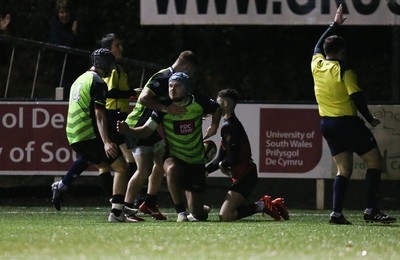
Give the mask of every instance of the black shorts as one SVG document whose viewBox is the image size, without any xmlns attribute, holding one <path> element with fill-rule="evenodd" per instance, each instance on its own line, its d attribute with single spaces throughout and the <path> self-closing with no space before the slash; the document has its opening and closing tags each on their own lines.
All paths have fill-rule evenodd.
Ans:
<svg viewBox="0 0 400 260">
<path fill-rule="evenodd" d="M 117 110 L 106 110 L 107 126 L 108 132 L 111 140 L 118 145 L 120 145 L 124 143 L 126 143 L 125 136 L 124 134 L 121 134 L 117 132 L 117 127 L 116 129 L 117 121 L 121 121 L 125 120 L 127 116 L 127 113 L 120 112 Z"/>
<path fill-rule="evenodd" d="M 111 165 L 119 156 L 116 158 L 108 158 L 105 152 L 104 148 L 104 144 L 101 139 L 97 138 L 96 139 L 92 139 L 75 143 L 71 145 L 71 146 L 75 152 L 79 154 L 83 159 L 89 162 L 97 165 L 101 163 L 105 162 Z M 119 153 L 119 155 L 123 155 L 122 154 L 118 147 Z"/>
<path fill-rule="evenodd" d="M 345 116 L 343 117 L 323 117 L 321 120 L 320 126 L 323 136 L 327 142 L 331 152 L 332 156 L 336 155 L 343 152 L 354 152 L 358 154 L 358 155 L 362 155 L 376 147 L 377 147 L 377 143 L 372 133 L 366 126 L 363 120 L 356 116 Z"/>
<path fill-rule="evenodd" d="M 243 197 L 248 198 L 248 197 L 251 193 L 255 187 L 258 179 L 257 170 L 257 166 L 253 163 L 252 162 L 252 167 L 250 167 L 248 173 L 239 178 L 235 180 L 234 181 L 229 189 L 229 190 L 237 192 L 243 196 Z"/>
<path fill-rule="evenodd" d="M 183 189 L 189 191 L 197 193 L 203 193 L 206 187 L 205 164 L 190 164 L 183 161 L 177 158 L 174 159 L 179 163 L 179 168 L 184 172 L 183 177 L 181 180 L 181 184 Z"/>
</svg>

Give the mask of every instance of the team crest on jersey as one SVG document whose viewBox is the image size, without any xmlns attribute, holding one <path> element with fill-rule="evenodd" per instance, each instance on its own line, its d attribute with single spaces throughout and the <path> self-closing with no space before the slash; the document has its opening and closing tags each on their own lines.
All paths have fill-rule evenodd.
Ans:
<svg viewBox="0 0 400 260">
<path fill-rule="evenodd" d="M 174 124 L 174 130 L 175 134 L 180 135 L 185 135 L 190 134 L 194 132 L 195 123 L 194 120 L 186 120 L 184 121 L 175 121 Z"/>
</svg>

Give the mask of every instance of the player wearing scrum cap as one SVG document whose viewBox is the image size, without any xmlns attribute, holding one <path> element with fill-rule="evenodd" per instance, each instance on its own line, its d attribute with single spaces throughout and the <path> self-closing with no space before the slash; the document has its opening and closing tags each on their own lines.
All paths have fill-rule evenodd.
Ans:
<svg viewBox="0 0 400 260">
<path fill-rule="evenodd" d="M 92 67 L 86 72 L 76 79 L 71 88 L 67 118 L 66 130 L 68 142 L 76 153 L 86 161 L 95 164 L 98 168 L 111 167 L 115 172 L 112 203 L 112 208 L 108 220 L 110 222 L 124 222 L 131 221 L 122 213 L 123 205 L 123 199 L 127 185 L 122 183 L 124 178 L 129 172 L 129 168 L 123 157 L 118 145 L 112 142 L 107 127 L 107 121 L 105 113 L 105 106 L 107 86 L 102 77 L 108 76 L 114 65 L 114 57 L 110 51 L 103 48 L 94 51 L 91 55 L 91 59 Z"/>
<path fill-rule="evenodd" d="M 163 163 L 163 159 L 165 148 L 165 143 L 156 129 L 151 135 L 146 138 L 137 140 L 132 137 L 127 137 L 128 148 L 131 149 L 137 165 L 137 170 L 129 181 L 125 199 L 125 209 L 133 208 L 135 199 L 148 180 L 148 187 L 144 202 L 139 205 L 139 210 L 144 213 L 150 215 L 158 220 L 165 220 L 166 216 L 159 211 L 157 203 L 157 194 L 164 176 Z M 172 103 L 168 95 L 168 80 L 171 75 L 176 72 L 183 72 L 188 73 L 194 70 L 199 61 L 197 57 L 192 51 L 183 51 L 170 68 L 163 69 L 152 75 L 145 85 L 132 112 L 128 116 L 125 122 L 131 127 L 141 126 L 146 123 L 153 111 L 163 112 L 178 115 L 185 113 L 185 108 Z"/>
<path fill-rule="evenodd" d="M 206 168 L 206 175 L 218 169 L 223 173 L 232 179 L 232 184 L 228 191 L 219 213 L 219 217 L 221 221 L 233 221 L 261 212 L 268 214 L 276 220 L 285 219 L 289 219 L 289 215 L 285 206 L 282 198 L 278 198 L 272 201 L 270 195 L 263 196 L 259 201 L 249 204 L 246 200 L 255 187 L 258 179 L 256 166 L 252 159 L 251 149 L 248 137 L 243 126 L 235 114 L 235 108 L 239 98 L 238 93 L 233 89 L 223 89 L 217 95 L 217 101 L 220 106 L 223 117 L 225 121 L 221 128 L 221 146 L 217 158 L 210 163 Z"/>
<path fill-rule="evenodd" d="M 200 95 L 191 94 L 191 91 L 188 74 L 180 72 L 173 74 L 169 79 L 169 97 L 174 105 L 184 107 L 186 111 L 180 115 L 175 115 L 163 112 L 153 112 L 149 120 L 142 127 L 133 127 L 129 128 L 125 122 L 119 122 L 117 127 L 120 132 L 133 135 L 139 138 L 145 138 L 153 133 L 161 123 L 165 134 L 167 146 L 165 158 L 163 166 L 167 176 L 167 184 L 178 215 L 177 222 L 189 221 L 188 216 L 182 195 L 183 191 L 185 191 L 188 206 L 193 220 L 206 220 L 208 217 L 208 208 L 204 208 L 205 173 L 205 153 L 203 144 L 202 123 L 203 116 L 210 114 L 212 115 L 211 129 L 218 129 L 221 114 L 220 113 L 219 106 L 215 101 Z"/>
</svg>

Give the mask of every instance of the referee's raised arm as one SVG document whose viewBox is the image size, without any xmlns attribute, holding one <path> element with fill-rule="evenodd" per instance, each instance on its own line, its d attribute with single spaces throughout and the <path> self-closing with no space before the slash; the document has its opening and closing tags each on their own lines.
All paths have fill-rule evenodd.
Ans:
<svg viewBox="0 0 400 260">
<path fill-rule="evenodd" d="M 318 41 L 314 49 L 314 51 L 313 55 L 317 54 L 321 54 L 325 55 L 323 48 L 323 45 L 326 38 L 331 35 L 334 30 L 335 27 L 339 25 L 343 24 L 346 19 L 346 18 L 343 14 L 343 6 L 344 5 L 340 4 L 336 12 L 335 17 L 333 22 L 331 22 L 329 27 L 323 34 Z"/>
</svg>

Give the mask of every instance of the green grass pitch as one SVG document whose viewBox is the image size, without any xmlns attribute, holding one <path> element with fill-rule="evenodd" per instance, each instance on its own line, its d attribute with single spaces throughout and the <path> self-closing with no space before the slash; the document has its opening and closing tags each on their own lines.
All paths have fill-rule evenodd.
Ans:
<svg viewBox="0 0 400 260">
<path fill-rule="evenodd" d="M 236 222 L 224 223 L 218 221 L 218 209 L 212 209 L 209 222 L 197 222 L 177 223 L 172 209 L 160 209 L 167 213 L 168 221 L 157 221 L 144 215 L 146 222 L 134 223 L 107 223 L 108 209 L 91 207 L 79 208 L 65 208 L 59 213 L 52 208 L 38 207 L 0 207 L 0 259 L 339 259 L 400 259 L 400 224 L 369 224 L 362 222 L 362 211 L 346 211 L 346 217 L 354 224 L 350 226 L 336 226 L 327 223 L 329 211 L 290 210 L 291 217 L 290 221 L 274 221 L 268 216 L 258 214 Z M 387 213 L 399 218 L 400 211 L 388 211 Z"/>
</svg>

